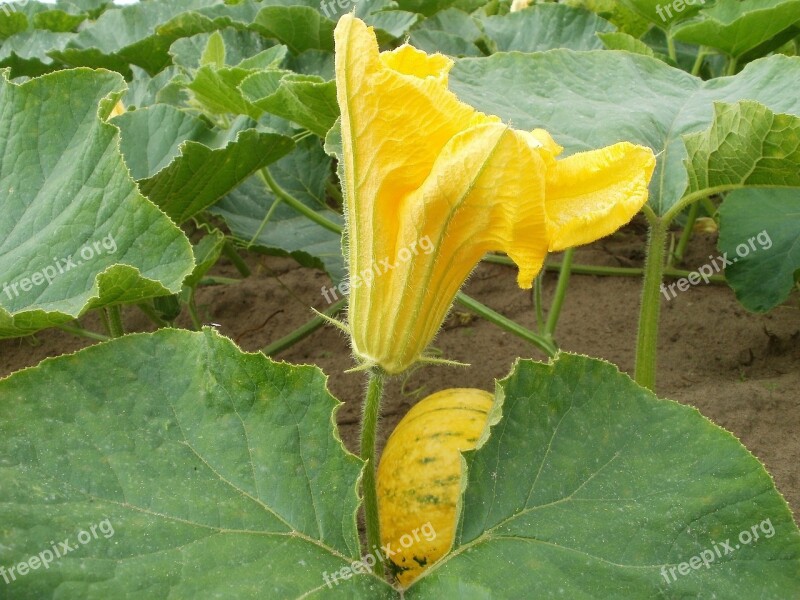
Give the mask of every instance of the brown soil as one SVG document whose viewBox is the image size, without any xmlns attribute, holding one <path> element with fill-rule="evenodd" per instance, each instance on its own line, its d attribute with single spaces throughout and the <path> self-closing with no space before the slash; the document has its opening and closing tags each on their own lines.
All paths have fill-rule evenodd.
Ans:
<svg viewBox="0 0 800 600">
<path fill-rule="evenodd" d="M 658 394 L 694 406 L 719 425 L 734 433 L 766 466 L 795 513 L 800 516 L 800 438 L 796 429 L 800 420 L 800 320 L 796 299 L 766 315 L 752 315 L 740 306 L 727 286 L 699 285 L 668 302 L 663 300 L 659 351 Z M 328 308 L 319 290 L 330 283 L 324 274 L 299 267 L 289 259 L 252 255 L 247 257 L 254 275 L 236 285 L 203 288 L 198 291 L 198 304 L 203 322 L 220 324 L 218 329 L 248 351 L 257 350 L 288 333 L 313 316 L 307 307 Z M 544 359 L 543 355 L 524 341 L 456 308 L 434 344 L 448 358 L 473 364 L 470 368 L 426 367 L 388 383 L 381 427 L 384 439 L 414 402 L 422 396 L 447 387 L 476 387 L 492 390 L 494 379 L 506 376 L 516 356 Z M 556 337 L 563 349 L 605 359 L 632 375 L 640 279 L 573 275 Z M 318 364 L 328 376 L 331 392 L 346 403 L 337 414 L 345 445 L 355 451 L 364 374 L 344 374 L 353 364 L 345 337 L 332 327 L 326 327 L 278 356 L 282 361 Z M 516 288 L 513 268 L 485 263 L 476 270 L 464 291 L 527 327 L 535 324 L 530 293 Z M 76 350 L 93 342 L 50 329 L 28 338 L 0 341 L 0 377 L 49 357 Z M 642 264 L 643 231 L 635 225 L 576 253 L 576 263 L 614 266 L 636 266 Z M 716 254 L 714 235 L 698 235 L 692 242 L 686 264 L 690 267 L 705 263 L 709 254 Z M 153 330 L 148 320 L 133 307 L 125 313 L 127 330 Z M 237 277 L 235 270 L 224 260 L 215 268 L 218 275 Z M 544 290 L 546 303 L 555 288 L 556 273 L 545 278 Z M 96 317 L 90 315 L 81 320 L 86 327 L 100 330 Z M 278 309 L 283 311 L 264 323 Z"/>
</svg>

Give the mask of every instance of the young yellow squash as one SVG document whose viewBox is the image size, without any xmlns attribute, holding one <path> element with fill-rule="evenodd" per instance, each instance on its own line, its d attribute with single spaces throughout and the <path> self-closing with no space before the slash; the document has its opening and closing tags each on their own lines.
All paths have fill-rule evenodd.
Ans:
<svg viewBox="0 0 800 600">
<path fill-rule="evenodd" d="M 383 452 L 377 473 L 377 486 L 382 544 L 396 554 L 388 558 L 398 567 L 397 579 L 406 587 L 429 566 L 448 552 L 453 540 L 458 497 L 460 492 L 461 468 L 460 452 L 474 448 L 485 426 L 494 395 L 483 390 L 468 388 L 452 388 L 435 393 L 418 402 L 400 422 L 389 438 Z"/>
</svg>

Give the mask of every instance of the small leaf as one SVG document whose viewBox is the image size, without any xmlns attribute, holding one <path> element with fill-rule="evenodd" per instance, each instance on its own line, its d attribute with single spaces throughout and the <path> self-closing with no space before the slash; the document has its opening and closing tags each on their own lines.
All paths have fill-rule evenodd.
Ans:
<svg viewBox="0 0 800 600">
<path fill-rule="evenodd" d="M 720 233 L 718 245 L 721 252 L 726 252 L 733 263 L 725 268 L 726 280 L 736 294 L 737 299 L 750 311 L 765 312 L 777 306 L 787 299 L 796 282 L 800 277 L 800 189 L 792 188 L 783 190 L 763 189 L 750 189 L 734 191 L 728 195 L 719 209 L 720 219 Z"/>
<path fill-rule="evenodd" d="M 766 42 L 794 24 L 800 22 L 800 0 L 742 0 L 738 2 L 722 2 L 702 8 L 693 19 L 681 21 L 673 29 L 672 34 L 676 40 L 716 48 L 734 57 L 738 57 Z"/>
<path fill-rule="evenodd" d="M 251 27 L 263 35 L 277 39 L 296 54 L 312 48 L 333 52 L 333 31 L 335 23 L 312 8 L 304 6 L 268 6 L 261 9 L 257 15 Z"/>
<path fill-rule="evenodd" d="M 276 78 L 277 72 L 262 71 L 246 78 L 239 87 L 245 98 L 259 109 L 286 119 L 306 128 L 323 138 L 339 116 L 339 109 L 336 97 L 335 81 L 324 82 L 319 78 L 310 76 L 282 73 Z"/>
<path fill-rule="evenodd" d="M 708 130 L 685 136 L 689 182 L 687 193 L 708 195 L 721 189 L 736 189 L 747 186 L 777 186 L 800 187 L 800 116 L 773 113 L 765 106 L 753 101 L 743 101 L 736 104 L 714 103 L 714 121 Z"/>
<path fill-rule="evenodd" d="M 620 32 L 606 32 L 597 34 L 607 49 L 614 50 L 622 50 L 637 54 L 653 57 L 655 56 L 654 51 L 642 41 L 628 34 Z"/>
<path fill-rule="evenodd" d="M 200 57 L 199 66 L 210 65 L 217 68 L 222 68 L 226 63 L 226 52 L 224 40 L 219 32 L 215 31 L 208 38 L 207 44 Z"/>
</svg>

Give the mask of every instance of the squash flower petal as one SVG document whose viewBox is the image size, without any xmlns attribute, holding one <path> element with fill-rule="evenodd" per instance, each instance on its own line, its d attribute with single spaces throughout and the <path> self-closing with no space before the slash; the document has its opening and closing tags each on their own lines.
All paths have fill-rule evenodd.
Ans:
<svg viewBox="0 0 800 600">
<path fill-rule="evenodd" d="M 487 251 L 504 251 L 519 266 L 519 287 L 530 288 L 549 250 L 593 241 L 625 224 L 645 204 L 653 160 L 651 150 L 626 143 L 557 160 L 562 149 L 545 130 L 517 131 L 461 102 L 447 87 L 452 60 L 440 54 L 429 55 L 406 44 L 390 52 L 380 52 L 373 30 L 351 14 L 341 17 L 335 31 L 337 99 L 341 110 L 347 257 L 350 276 L 349 323 L 353 353 L 364 365 L 378 365 L 389 374 L 400 373 L 415 363 L 435 336 L 463 282 Z"/>
</svg>

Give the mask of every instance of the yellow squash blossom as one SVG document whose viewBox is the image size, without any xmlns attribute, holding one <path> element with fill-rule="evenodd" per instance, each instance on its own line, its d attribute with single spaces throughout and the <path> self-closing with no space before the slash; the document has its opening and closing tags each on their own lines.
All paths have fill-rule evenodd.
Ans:
<svg viewBox="0 0 800 600">
<path fill-rule="evenodd" d="M 556 160 L 561 149 L 544 130 L 517 131 L 459 101 L 448 88 L 448 73 L 454 62 L 440 54 L 428 55 L 406 44 L 393 51 L 380 53 L 373 30 L 351 14 L 341 18 L 335 30 L 337 95 L 341 113 L 348 254 L 350 277 L 349 323 L 354 354 L 366 366 L 378 365 L 389 374 L 402 372 L 417 361 L 436 334 L 458 290 L 478 262 L 489 251 L 504 251 L 519 266 L 518 285 L 529 289 L 548 252 L 591 242 L 611 233 L 629 221 L 647 201 L 647 187 L 656 162 L 650 149 L 625 142 Z"/>
</svg>

